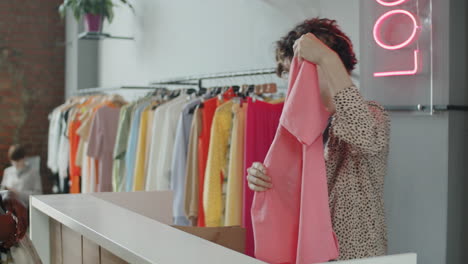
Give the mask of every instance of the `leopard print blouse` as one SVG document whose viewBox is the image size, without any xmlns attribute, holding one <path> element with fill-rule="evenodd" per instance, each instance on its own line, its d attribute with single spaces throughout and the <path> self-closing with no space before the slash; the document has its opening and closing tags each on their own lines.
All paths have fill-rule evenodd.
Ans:
<svg viewBox="0 0 468 264">
<path fill-rule="evenodd" d="M 390 132 L 390 119 L 383 107 L 374 102 L 365 102 L 357 88 L 353 86 L 339 92 L 334 99 L 336 109 L 329 132 L 329 138 L 325 151 L 325 157 L 327 168 L 329 203 L 333 226 L 339 240 L 340 252 L 339 260 L 362 258 L 374 256 L 385 255 L 387 247 L 387 239 L 384 206 L 384 177 L 386 173 Z"/>
</svg>

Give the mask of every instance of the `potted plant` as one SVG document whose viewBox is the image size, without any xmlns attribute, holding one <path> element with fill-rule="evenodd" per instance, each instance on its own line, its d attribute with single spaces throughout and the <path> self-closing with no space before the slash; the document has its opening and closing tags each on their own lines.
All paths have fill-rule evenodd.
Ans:
<svg viewBox="0 0 468 264">
<path fill-rule="evenodd" d="M 63 18 L 66 12 L 66 8 L 71 8 L 72 11 L 77 21 L 84 17 L 85 27 L 88 32 L 101 32 L 102 28 L 102 23 L 105 18 L 111 23 L 113 19 L 114 15 L 113 9 L 116 5 L 114 4 L 112 0 L 65 0 L 59 7 L 59 12 Z M 128 0 L 116 0 L 127 6 L 133 10 L 133 7 Z"/>
</svg>

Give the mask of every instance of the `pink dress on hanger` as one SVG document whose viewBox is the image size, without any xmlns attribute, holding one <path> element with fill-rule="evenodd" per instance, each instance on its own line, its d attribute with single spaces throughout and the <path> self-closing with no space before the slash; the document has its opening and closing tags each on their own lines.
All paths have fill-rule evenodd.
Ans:
<svg viewBox="0 0 468 264">
<path fill-rule="evenodd" d="M 273 187 L 270 191 L 256 193 L 252 207 L 252 217 L 255 241 L 255 253 L 257 258 L 268 263 L 309 264 L 329 261 L 338 258 L 338 243 L 332 228 L 328 199 L 328 195 L 322 133 L 326 127 L 330 115 L 326 110 L 321 100 L 316 65 L 306 61 L 300 63 L 294 58 L 291 68 L 288 93 L 276 135 L 265 160 L 265 165 L 272 180 Z"/>
<path fill-rule="evenodd" d="M 284 103 L 280 103 L 274 104 L 261 101 L 255 101 L 249 97 L 246 117 L 244 159 L 243 211 L 242 221 L 242 225 L 246 230 L 246 254 L 254 258 L 254 240 L 252 224 L 251 209 L 254 195 L 254 191 L 249 188 L 247 182 L 247 170 L 255 162 L 264 160 L 273 141 L 278 126 Z"/>
</svg>

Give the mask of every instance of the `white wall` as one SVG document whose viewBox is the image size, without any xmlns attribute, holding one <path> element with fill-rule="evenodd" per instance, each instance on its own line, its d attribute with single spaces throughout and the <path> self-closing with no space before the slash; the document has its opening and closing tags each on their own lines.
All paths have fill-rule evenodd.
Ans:
<svg viewBox="0 0 468 264">
<path fill-rule="evenodd" d="M 388 238 L 388 254 L 411 252 L 417 252 L 419 264 L 439 264 L 446 263 L 447 235 L 448 176 L 449 132 L 449 114 L 447 113 L 430 116 L 403 114 L 393 113 L 392 118 L 392 123 L 390 153 L 388 170 L 385 181 L 385 197 Z"/>
<path fill-rule="evenodd" d="M 466 263 L 466 240 L 467 195 L 463 193 L 463 185 L 466 181 L 466 149 L 468 148 L 467 129 L 462 120 L 466 121 L 466 113 L 450 111 L 429 116 L 405 113 L 392 114 L 392 127 L 389 166 L 385 184 L 385 201 L 386 205 L 389 241 L 389 253 L 413 251 L 418 253 L 418 263 L 431 264 L 445 263 L 450 264 Z M 466 32 L 466 0 L 434 1 L 432 2 L 433 16 L 433 81 L 433 91 L 428 84 L 427 90 L 414 96 L 414 104 L 418 102 L 425 103 L 425 96 L 431 91 L 435 105 L 445 105 L 450 104 L 467 105 L 468 101 L 466 90 L 466 49 L 467 43 L 466 34 L 459 32 Z M 375 69 L 369 69 L 371 64 L 366 62 L 374 58 L 372 54 L 373 36 L 367 32 L 361 31 L 361 49 L 369 51 L 362 56 L 361 83 L 365 95 L 372 95 L 373 90 L 398 87 L 409 89 L 393 96 L 380 97 L 379 100 L 387 100 L 397 104 L 405 100 L 405 96 L 411 96 L 412 85 L 421 85 L 421 82 L 402 86 L 393 78 L 379 86 L 370 73 Z M 368 18 L 375 14 L 369 8 L 369 2 L 361 1 L 361 28 L 372 28 L 374 20 Z"/>
<path fill-rule="evenodd" d="M 305 0 L 293 1 L 271 0 L 227 0 L 223 1 L 209 0 L 202 1 L 184 0 L 171 1 L 155 0 L 141 0 L 135 1 L 135 14 L 125 8 L 116 9 L 116 20 L 104 30 L 114 35 L 135 36 L 135 41 L 115 40 L 102 41 L 100 47 L 99 86 L 110 86 L 130 84 L 145 85 L 155 79 L 207 73 L 244 70 L 274 67 L 274 43 L 296 24 L 307 18 L 311 18 L 320 15 L 338 19 L 354 41 L 358 49 L 359 28 L 358 19 L 358 0 L 352 0 Z M 332 7 L 341 2 L 339 9 Z"/>
</svg>

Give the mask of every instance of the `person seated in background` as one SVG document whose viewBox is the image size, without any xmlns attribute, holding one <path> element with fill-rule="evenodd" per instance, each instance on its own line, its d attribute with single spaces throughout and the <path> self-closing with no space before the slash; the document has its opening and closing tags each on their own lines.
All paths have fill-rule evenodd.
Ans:
<svg viewBox="0 0 468 264">
<path fill-rule="evenodd" d="M 13 246 L 24 237 L 28 228 L 28 213 L 26 208 L 19 198 L 17 194 L 11 191 L 0 191 L 0 252 L 4 252 L 4 250 L 8 249 Z"/>
<path fill-rule="evenodd" d="M 26 152 L 24 147 L 20 145 L 14 145 L 9 148 L 8 157 L 12 165 L 5 169 L 1 185 L 5 189 L 15 193 L 20 201 L 23 202 L 27 208 L 29 204 L 29 196 L 42 193 L 41 179 L 39 172 L 39 162 L 34 160 L 39 158 L 26 158 Z"/>
</svg>

